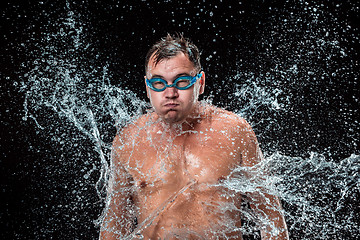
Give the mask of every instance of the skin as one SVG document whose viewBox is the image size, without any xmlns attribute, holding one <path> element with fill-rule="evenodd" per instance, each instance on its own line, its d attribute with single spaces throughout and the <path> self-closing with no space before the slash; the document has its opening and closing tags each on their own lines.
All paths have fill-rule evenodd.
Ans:
<svg viewBox="0 0 360 240">
<path fill-rule="evenodd" d="M 156 92 L 149 89 L 145 83 L 148 97 L 156 113 L 167 123 L 173 125 L 177 123 L 182 123 L 193 111 L 198 101 L 198 96 L 204 92 L 205 82 L 205 73 L 202 71 L 202 77 L 196 82 L 195 86 L 187 90 L 179 90 L 175 88 L 168 88 L 161 92 Z M 194 68 L 193 65 L 183 53 L 179 53 L 177 57 L 162 61 L 154 67 L 153 60 L 150 60 L 148 69 L 147 78 L 149 79 L 157 77 L 164 79 L 171 83 L 177 78 L 181 76 L 193 76 L 197 73 Z"/>
<path fill-rule="evenodd" d="M 114 139 L 112 157 L 112 177 L 109 183 L 108 204 L 101 230 L 100 239 L 117 239 L 126 236 L 130 239 L 181 239 L 243 239 L 239 231 L 230 232 L 223 223 L 232 223 L 231 230 L 241 227 L 240 215 L 238 210 L 241 206 L 241 193 L 232 193 L 221 185 L 227 178 L 231 178 L 233 169 L 239 166 L 252 168 L 261 161 L 262 157 L 256 137 L 249 124 L 242 118 L 230 112 L 198 102 L 198 96 L 203 93 L 205 85 L 205 73 L 195 85 L 185 91 L 174 88 L 168 88 L 162 92 L 156 92 L 147 88 L 147 94 L 155 111 L 141 117 L 123 129 Z M 288 239 L 288 234 L 278 197 L 269 194 L 259 186 L 257 191 L 243 193 L 250 199 L 252 208 L 260 217 L 268 219 L 279 231 L 275 236 L 271 236 L 271 225 L 262 225 L 262 239 Z M 172 58 L 160 61 L 157 65 L 150 59 L 146 78 L 161 77 L 170 84 L 181 75 L 195 76 L 196 70 L 185 54 L 181 53 Z M 254 178 L 250 172 L 243 173 L 251 182 Z M 223 210 L 220 206 L 228 206 L 228 211 Z M 138 224 L 133 223 L 136 217 Z"/>
</svg>

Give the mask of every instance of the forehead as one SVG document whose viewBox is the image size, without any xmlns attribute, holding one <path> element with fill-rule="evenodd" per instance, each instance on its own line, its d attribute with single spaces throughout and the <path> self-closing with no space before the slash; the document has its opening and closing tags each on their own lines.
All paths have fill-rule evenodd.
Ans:
<svg viewBox="0 0 360 240">
<path fill-rule="evenodd" d="M 148 69 L 147 74 L 153 75 L 156 74 L 160 74 L 160 75 L 168 73 L 177 73 L 182 72 L 191 74 L 194 70 L 195 72 L 194 65 L 189 59 L 188 56 L 181 52 L 174 56 L 175 57 L 161 59 L 157 64 L 156 62 L 153 54 L 150 59 L 148 65 Z"/>
</svg>

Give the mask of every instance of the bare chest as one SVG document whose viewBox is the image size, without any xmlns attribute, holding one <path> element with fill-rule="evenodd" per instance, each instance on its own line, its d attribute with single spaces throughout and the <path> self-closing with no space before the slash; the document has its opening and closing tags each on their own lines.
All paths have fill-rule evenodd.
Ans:
<svg viewBox="0 0 360 240">
<path fill-rule="evenodd" d="M 201 133 L 179 136 L 168 141 L 152 139 L 139 140 L 129 153 L 128 170 L 133 177 L 136 185 L 143 188 L 154 188 L 152 189 L 163 188 L 175 189 L 191 181 L 201 184 L 215 184 L 220 180 L 225 178 L 230 174 L 233 167 L 241 162 L 241 156 L 236 146 L 230 137 L 214 134 L 210 137 Z"/>
</svg>

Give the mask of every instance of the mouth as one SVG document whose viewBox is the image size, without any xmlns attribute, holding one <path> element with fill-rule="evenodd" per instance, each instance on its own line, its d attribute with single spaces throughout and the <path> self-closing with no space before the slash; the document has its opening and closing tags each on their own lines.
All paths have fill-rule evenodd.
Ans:
<svg viewBox="0 0 360 240">
<path fill-rule="evenodd" d="M 164 107 L 168 108 L 172 109 L 170 108 L 174 108 L 180 105 L 176 103 L 166 103 L 168 104 L 164 104 Z"/>
</svg>

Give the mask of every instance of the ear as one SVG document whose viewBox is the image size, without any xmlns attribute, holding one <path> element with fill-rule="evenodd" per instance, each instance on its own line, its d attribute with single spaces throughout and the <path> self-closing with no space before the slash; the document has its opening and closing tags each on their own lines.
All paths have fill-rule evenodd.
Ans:
<svg viewBox="0 0 360 240">
<path fill-rule="evenodd" d="M 204 93 L 205 85 L 205 73 L 204 71 L 200 72 L 202 73 L 202 75 L 199 81 L 200 84 L 199 95 Z"/>
<path fill-rule="evenodd" d="M 146 80 L 146 76 L 144 76 L 144 82 L 145 84 L 147 97 L 150 99 L 148 85 L 147 87 Z"/>
</svg>

